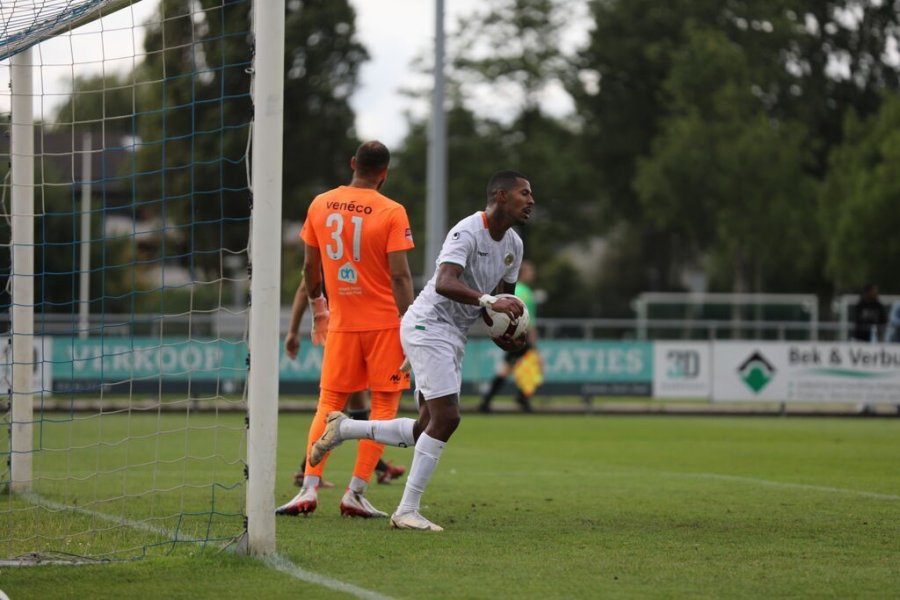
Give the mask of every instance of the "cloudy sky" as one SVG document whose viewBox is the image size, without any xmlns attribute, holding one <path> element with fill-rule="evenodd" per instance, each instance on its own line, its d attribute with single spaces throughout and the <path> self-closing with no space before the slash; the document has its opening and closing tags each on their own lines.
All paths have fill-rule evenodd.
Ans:
<svg viewBox="0 0 900 600">
<path fill-rule="evenodd" d="M 350 0 L 357 11 L 357 30 L 361 41 L 369 51 L 371 59 L 362 69 L 360 89 L 352 100 L 356 112 L 358 134 L 365 139 L 379 139 L 390 145 L 401 140 L 406 130 L 404 111 L 415 108 L 410 100 L 397 93 L 403 86 L 410 86 L 417 81 L 410 65 L 415 57 L 432 51 L 435 25 L 435 4 L 433 0 Z M 471 13 L 479 4 L 479 0 L 445 0 L 445 28 L 454 27 L 458 17 Z"/>
</svg>

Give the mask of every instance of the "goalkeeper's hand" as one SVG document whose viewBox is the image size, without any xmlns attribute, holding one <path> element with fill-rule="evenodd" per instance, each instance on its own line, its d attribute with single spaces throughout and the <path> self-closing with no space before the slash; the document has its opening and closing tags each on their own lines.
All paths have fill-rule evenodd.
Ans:
<svg viewBox="0 0 900 600">
<path fill-rule="evenodd" d="M 319 297 L 311 300 L 313 321 L 311 332 L 311 338 L 314 345 L 324 345 L 326 340 L 330 313 L 328 309 L 327 301 L 325 297 Z"/>
</svg>

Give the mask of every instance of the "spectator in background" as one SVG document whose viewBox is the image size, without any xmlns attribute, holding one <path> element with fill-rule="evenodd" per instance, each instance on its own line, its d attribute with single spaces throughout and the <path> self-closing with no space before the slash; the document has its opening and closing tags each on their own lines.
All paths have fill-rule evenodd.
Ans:
<svg viewBox="0 0 900 600">
<path fill-rule="evenodd" d="M 855 325 L 852 338 L 858 341 L 869 341 L 874 342 L 881 339 L 887 319 L 886 309 L 878 297 L 879 291 L 878 286 L 873 283 L 869 283 L 864 286 L 854 312 Z"/>
<path fill-rule="evenodd" d="M 900 343 L 900 301 L 896 301 L 892 306 L 890 311 L 890 315 L 888 320 L 888 324 L 885 336 L 885 342 Z"/>
</svg>

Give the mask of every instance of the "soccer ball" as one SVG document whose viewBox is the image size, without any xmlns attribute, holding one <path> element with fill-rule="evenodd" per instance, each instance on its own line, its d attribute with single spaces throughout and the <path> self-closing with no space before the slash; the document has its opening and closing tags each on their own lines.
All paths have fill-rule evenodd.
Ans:
<svg viewBox="0 0 900 600">
<path fill-rule="evenodd" d="M 529 313 L 523 302 L 524 314 L 517 319 L 513 320 L 507 314 L 495 311 L 489 306 L 481 309 L 482 318 L 489 330 L 489 334 L 491 338 L 496 339 L 501 337 L 505 334 L 509 334 L 513 339 L 517 339 L 526 333 L 529 325 Z M 513 294 L 498 294 L 497 298 L 511 297 L 516 298 Z"/>
</svg>

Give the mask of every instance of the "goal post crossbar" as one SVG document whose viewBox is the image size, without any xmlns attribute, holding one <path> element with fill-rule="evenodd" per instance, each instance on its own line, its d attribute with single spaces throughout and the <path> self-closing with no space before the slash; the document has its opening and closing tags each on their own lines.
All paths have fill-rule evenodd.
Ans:
<svg viewBox="0 0 900 600">
<path fill-rule="evenodd" d="M 55 4 L 45 2 L 37 19 L 22 14 L 26 8 L 24 4 L 13 3 L 12 7 L 0 10 L 2 25 L 0 32 L 0 60 L 6 59 L 67 29 L 73 29 L 91 22 L 101 17 L 131 5 L 138 0 L 60 0 Z"/>
</svg>

